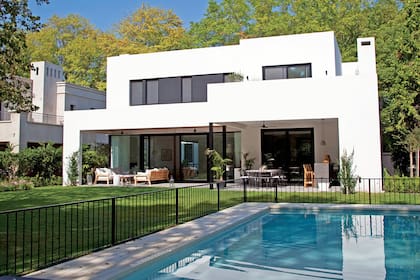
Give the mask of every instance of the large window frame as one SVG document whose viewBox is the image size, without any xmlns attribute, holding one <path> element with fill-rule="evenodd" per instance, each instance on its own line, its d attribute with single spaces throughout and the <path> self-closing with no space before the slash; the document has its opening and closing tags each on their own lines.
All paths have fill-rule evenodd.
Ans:
<svg viewBox="0 0 420 280">
<path fill-rule="evenodd" d="M 303 177 L 303 164 L 314 164 L 315 154 L 314 128 L 283 128 L 281 129 L 261 129 L 261 165 L 266 165 L 270 168 L 281 168 L 287 176 L 289 181 L 301 180 Z M 269 138 L 270 133 L 275 136 L 271 139 L 279 142 L 270 142 Z M 279 133 L 279 138 L 274 135 Z M 271 161 L 274 166 L 270 166 L 270 161 Z M 270 156 L 269 160 L 265 156 Z"/>
<path fill-rule="evenodd" d="M 130 80 L 130 100 L 129 105 L 132 106 L 142 105 L 163 104 L 194 103 L 192 102 L 207 102 L 207 85 L 213 83 L 224 83 L 225 79 L 226 73 L 215 73 L 212 74 L 172 77 L 149 79 Z M 169 85 L 164 83 L 169 81 L 170 79 L 173 83 Z"/>
<path fill-rule="evenodd" d="M 312 67 L 311 63 L 304 63 L 302 64 L 279 65 L 267 66 L 263 66 L 262 70 L 263 72 L 263 80 L 289 79 L 300 78 L 311 78 L 312 76 Z M 304 75 L 296 75 L 296 68 L 304 68 L 299 71 L 303 71 Z M 278 73 L 282 73 L 280 75 L 278 74 L 272 73 L 270 76 L 267 72 L 270 70 L 278 70 Z"/>
</svg>

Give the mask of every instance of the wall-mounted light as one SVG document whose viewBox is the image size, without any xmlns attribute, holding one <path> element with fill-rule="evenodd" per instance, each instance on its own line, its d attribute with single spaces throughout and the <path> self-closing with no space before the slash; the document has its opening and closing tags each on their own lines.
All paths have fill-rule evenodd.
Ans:
<svg viewBox="0 0 420 280">
<path fill-rule="evenodd" d="M 320 144 L 321 146 L 325 146 L 326 144 L 325 138 L 324 123 L 324 119 L 321 119 L 321 140 Z"/>
<path fill-rule="evenodd" d="M 264 120 L 261 127 L 263 128 L 267 128 L 267 124 L 266 126 L 265 122 Z"/>
</svg>

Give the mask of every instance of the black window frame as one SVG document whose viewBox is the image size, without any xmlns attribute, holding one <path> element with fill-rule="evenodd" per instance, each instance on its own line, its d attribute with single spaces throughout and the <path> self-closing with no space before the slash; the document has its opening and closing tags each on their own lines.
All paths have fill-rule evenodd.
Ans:
<svg viewBox="0 0 420 280">
<path fill-rule="evenodd" d="M 215 82 L 211 81 L 205 84 L 206 89 L 202 89 L 203 97 L 196 94 L 200 92 L 195 92 L 194 82 L 195 83 L 194 78 L 198 79 L 207 77 L 211 80 L 213 76 L 213 78 L 222 77 L 222 79 L 215 83 L 226 83 L 225 78 L 226 73 L 213 73 L 215 74 L 194 75 L 190 76 L 190 75 L 183 76 L 167 77 L 156 78 L 146 79 L 137 79 L 129 80 L 129 106 L 152 105 L 174 104 L 204 102 L 207 102 L 207 85 Z M 159 81 L 167 79 L 177 79 L 178 77 L 180 80 L 179 88 L 180 96 L 180 100 L 176 102 L 161 101 L 159 98 Z M 157 88 L 158 94 L 157 99 L 157 103 L 150 103 L 149 99 L 149 94 L 147 88 L 147 83 L 151 81 L 157 81 Z M 143 96 L 141 102 L 133 102 L 133 89 L 132 85 L 136 82 L 141 82 L 142 86 Z M 190 79 L 191 84 L 190 87 L 190 101 L 184 101 L 183 82 L 184 79 Z"/>
<path fill-rule="evenodd" d="M 270 79 L 266 79 L 266 69 L 275 68 L 285 68 L 286 70 L 286 78 L 283 79 L 293 79 L 291 78 L 289 78 L 289 68 L 293 67 L 306 66 L 306 67 L 309 66 L 309 76 L 299 78 L 312 78 L 312 63 L 301 63 L 299 64 L 293 64 L 281 65 L 277 65 L 263 66 L 262 68 L 263 80 L 276 80 L 281 79 L 283 78 Z M 297 77 L 292 78 L 294 79 Z"/>
<path fill-rule="evenodd" d="M 146 92 L 145 85 L 145 80 L 130 80 L 129 91 L 130 96 L 129 97 L 129 105 L 131 106 L 146 105 L 146 99 L 145 90 Z M 133 100 L 133 92 L 132 87 L 133 83 L 137 83 L 135 82 L 141 82 L 142 93 L 142 97 L 140 103 L 134 103 Z"/>
</svg>

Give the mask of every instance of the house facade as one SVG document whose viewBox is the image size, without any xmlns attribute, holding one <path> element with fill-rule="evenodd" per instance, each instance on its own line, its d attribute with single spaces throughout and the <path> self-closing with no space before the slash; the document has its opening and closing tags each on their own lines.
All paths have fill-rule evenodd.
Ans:
<svg viewBox="0 0 420 280">
<path fill-rule="evenodd" d="M 27 81 L 31 86 L 30 90 L 32 95 L 33 104 L 39 108 L 37 111 L 29 113 L 21 113 L 11 112 L 6 108 L 5 104 L 0 104 L 0 150 L 4 150 L 8 145 L 12 146 L 15 152 L 25 148 L 39 145 L 39 143 L 45 143 L 50 142 L 56 145 L 62 145 L 63 141 L 64 110 L 83 110 L 105 108 L 105 92 L 99 91 L 65 82 L 63 67 L 47 62 L 32 62 L 33 68 Z M 92 142 L 101 141 L 94 135 L 90 135 L 86 137 L 85 142 Z M 103 136 L 99 136 L 103 140 Z"/>
<path fill-rule="evenodd" d="M 67 169 L 69 156 L 81 148 L 81 137 L 86 133 L 101 133 L 109 136 L 111 149 L 110 165 L 122 170 L 134 172 L 150 168 L 167 167 L 176 181 L 207 181 L 210 175 L 205 151 L 208 147 L 216 149 L 223 155 L 234 160 L 228 171 L 228 178 L 237 178 L 244 164 L 243 153 L 256 160 L 252 168 L 256 169 L 263 165 L 282 170 L 289 180 L 302 180 L 303 164 L 322 162 L 325 157 L 329 157 L 333 172 L 337 172 L 340 157 L 344 151 L 353 152 L 357 176 L 368 178 L 382 178 L 380 131 L 375 46 L 374 38 L 361 38 L 357 40 L 358 62 L 346 63 L 342 62 L 339 48 L 333 32 L 314 33 L 240 40 L 238 45 L 193 49 L 133 55 L 122 55 L 108 58 L 106 110 L 65 111 L 63 171 Z M 65 185 L 67 181 L 67 173 L 63 172 Z"/>
</svg>

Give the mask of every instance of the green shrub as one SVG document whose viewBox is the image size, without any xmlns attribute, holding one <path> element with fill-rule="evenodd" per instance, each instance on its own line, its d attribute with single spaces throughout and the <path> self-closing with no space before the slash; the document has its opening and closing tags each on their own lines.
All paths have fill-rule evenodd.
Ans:
<svg viewBox="0 0 420 280">
<path fill-rule="evenodd" d="M 49 178 L 45 178 L 37 176 L 33 177 L 20 177 L 33 183 L 34 187 L 52 186 L 55 185 L 62 185 L 62 178 L 63 177 L 54 175 Z"/>
<path fill-rule="evenodd" d="M 67 170 L 68 178 L 70 182 L 70 185 L 74 186 L 77 185 L 78 181 L 79 174 L 78 165 L 78 156 L 79 154 L 76 150 L 69 158 L 69 165 Z"/>
<path fill-rule="evenodd" d="M 22 179 L 17 179 L 10 181 L 6 181 L 0 182 L 0 191 L 14 191 L 25 190 L 29 190 L 34 188 L 34 184 L 30 180 L 24 179 L 20 178 Z"/>
<path fill-rule="evenodd" d="M 385 169 L 384 174 L 384 190 L 387 192 L 411 193 L 420 193 L 420 179 L 419 177 L 413 178 L 402 176 L 397 175 L 391 176 Z"/>
<path fill-rule="evenodd" d="M 50 143 L 42 145 L 35 148 L 27 148 L 23 150 L 19 154 L 19 176 L 38 177 L 47 179 L 55 176 L 60 176 L 62 172 L 62 147 L 56 148 Z"/>
<path fill-rule="evenodd" d="M 19 161 L 18 154 L 13 152 L 13 146 L 9 145 L 6 149 L 5 151 L 0 151 L 0 179 L 4 179 L 3 180 L 7 179 L 9 181 L 15 178 L 17 174 L 19 163 Z"/>
<path fill-rule="evenodd" d="M 100 167 L 108 167 L 108 154 L 109 154 L 107 145 L 101 145 L 94 147 L 87 145 L 83 145 L 82 154 L 82 173 L 83 183 L 86 183 L 86 178 L 88 174 L 93 175 L 94 169 Z"/>
<path fill-rule="evenodd" d="M 342 192 L 345 194 L 351 194 L 355 193 L 355 188 L 357 181 L 357 175 L 355 175 L 355 167 L 354 169 L 353 164 L 354 150 L 351 154 L 347 154 L 347 150 L 344 150 L 342 155 L 341 157 L 341 161 L 339 173 L 338 175 L 340 182 L 342 186 Z"/>
</svg>

